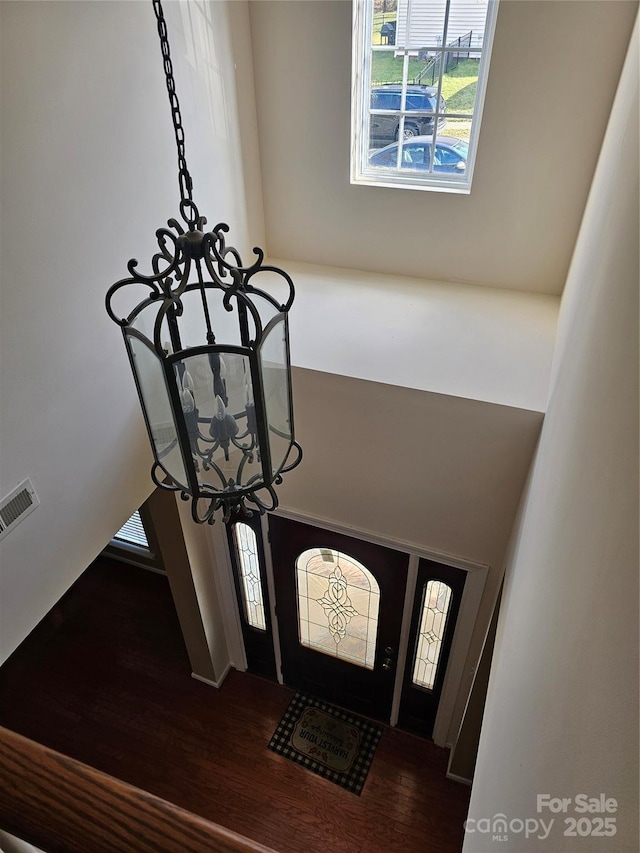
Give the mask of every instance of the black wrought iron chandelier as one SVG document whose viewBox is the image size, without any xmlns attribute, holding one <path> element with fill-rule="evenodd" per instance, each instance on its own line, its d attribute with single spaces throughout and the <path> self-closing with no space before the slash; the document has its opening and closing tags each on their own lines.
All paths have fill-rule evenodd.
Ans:
<svg viewBox="0 0 640 853">
<path fill-rule="evenodd" d="M 282 475 L 299 464 L 303 452 L 294 437 L 288 326 L 288 313 L 294 298 L 294 284 L 285 271 L 264 264 L 264 251 L 254 248 L 255 262 L 244 267 L 238 251 L 224 242 L 229 226 L 221 222 L 208 232 L 192 196 L 192 181 L 186 164 L 184 135 L 161 0 L 152 0 L 156 18 L 178 155 L 179 209 L 184 225 L 174 218 L 156 232 L 159 250 L 152 258 L 150 275 L 139 272 L 136 258 L 127 264 L 129 275 L 111 286 L 105 299 L 108 314 L 122 329 L 155 460 L 150 474 L 158 487 L 181 492 L 182 499 L 191 501 L 194 521 L 213 523 L 215 511 L 222 507 L 226 520 L 237 510 L 265 512 L 276 508 L 278 501 L 274 486 L 282 482 Z M 144 287 L 144 297 L 123 319 L 114 312 L 114 295 L 129 286 Z M 265 273 L 284 283 L 287 294 L 284 304 L 255 285 Z"/>
</svg>

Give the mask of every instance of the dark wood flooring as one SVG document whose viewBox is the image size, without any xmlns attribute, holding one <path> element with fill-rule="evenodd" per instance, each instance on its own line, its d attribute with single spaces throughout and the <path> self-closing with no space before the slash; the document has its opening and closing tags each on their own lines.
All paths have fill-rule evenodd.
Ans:
<svg viewBox="0 0 640 853">
<path fill-rule="evenodd" d="M 445 779 L 448 753 L 433 744 L 392 729 L 385 729 L 361 796 L 353 795 L 265 748 L 293 693 L 288 689 L 253 676 L 232 671 L 219 691 L 192 679 L 166 577 L 102 558 L 95 562 L 0 669 L 0 724 L 284 853 L 452 853 L 461 849 L 470 789 Z"/>
</svg>

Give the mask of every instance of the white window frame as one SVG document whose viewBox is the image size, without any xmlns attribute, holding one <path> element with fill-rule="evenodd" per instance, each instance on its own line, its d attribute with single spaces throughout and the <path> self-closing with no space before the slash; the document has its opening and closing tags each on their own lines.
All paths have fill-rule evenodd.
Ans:
<svg viewBox="0 0 640 853">
<path fill-rule="evenodd" d="M 373 15 L 373 0 L 353 0 L 352 84 L 351 125 L 351 184 L 380 186 L 464 194 L 470 194 L 476 157 L 498 9 L 499 0 L 489 0 L 482 48 L 473 48 L 482 54 L 480 65 L 465 174 L 459 177 L 441 173 L 428 172 L 423 174 L 397 168 L 372 167 L 368 165 L 369 144 L 370 91 Z M 404 55 L 404 77 L 403 96 L 406 90 L 407 66 L 411 55 L 417 55 L 419 51 L 407 50 Z M 434 127 L 438 125 L 441 83 L 439 78 Z M 433 47 L 433 52 L 446 52 L 446 36 L 439 47 Z M 468 118 L 468 114 L 447 113 L 447 118 Z M 410 18 L 412 3 L 419 0 L 408 0 L 407 14 Z M 398 49 L 396 44 L 382 49 L 395 53 Z M 446 30 L 448 15 L 448 4 L 444 26 Z M 401 131 L 405 114 L 401 114 Z M 434 149 L 432 145 L 431 156 L 433 165 Z M 399 159 L 402 151 L 399 145 L 398 154 Z"/>
</svg>

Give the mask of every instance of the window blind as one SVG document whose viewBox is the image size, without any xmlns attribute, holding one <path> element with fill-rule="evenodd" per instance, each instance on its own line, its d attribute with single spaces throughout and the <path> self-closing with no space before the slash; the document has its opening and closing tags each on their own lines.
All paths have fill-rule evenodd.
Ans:
<svg viewBox="0 0 640 853">
<path fill-rule="evenodd" d="M 150 550 L 149 545 L 139 512 L 136 510 L 133 514 L 114 536 L 114 539 L 123 541 Z"/>
</svg>

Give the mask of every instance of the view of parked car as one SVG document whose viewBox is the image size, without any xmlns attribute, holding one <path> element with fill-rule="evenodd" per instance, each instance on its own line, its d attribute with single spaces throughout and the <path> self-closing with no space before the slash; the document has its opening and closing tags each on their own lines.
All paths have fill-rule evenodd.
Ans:
<svg viewBox="0 0 640 853">
<path fill-rule="evenodd" d="M 375 143 L 397 141 L 399 131 L 402 88 L 401 84 L 386 84 L 372 87 L 371 91 L 370 110 L 394 110 L 396 114 L 388 114 L 370 113 L 370 141 L 373 146 Z M 406 88 L 406 110 L 416 114 L 405 116 L 404 129 L 404 139 L 434 133 L 434 117 L 437 101 L 437 87 L 411 84 Z M 440 114 L 438 121 L 438 131 L 445 127 L 445 118 Z M 439 110 L 443 114 L 447 104 L 441 96 Z"/>
<path fill-rule="evenodd" d="M 435 143 L 435 149 L 433 161 L 433 172 L 465 175 L 468 152 L 468 141 L 454 137 L 438 136 Z M 429 170 L 431 161 L 431 150 L 433 143 L 433 136 L 421 136 L 403 141 L 400 168 L 416 170 Z M 369 165 L 376 167 L 393 168 L 397 166 L 398 150 L 397 142 L 371 153 L 369 157 Z"/>
</svg>

